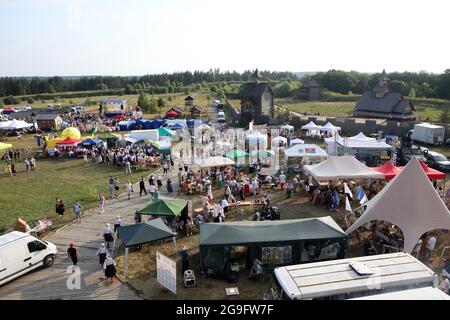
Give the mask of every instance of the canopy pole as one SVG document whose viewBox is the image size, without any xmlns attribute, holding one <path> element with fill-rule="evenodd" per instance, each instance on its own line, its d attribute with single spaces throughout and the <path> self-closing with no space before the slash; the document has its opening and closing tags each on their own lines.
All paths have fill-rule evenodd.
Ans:
<svg viewBox="0 0 450 320">
<path fill-rule="evenodd" d="M 127 246 L 125 249 L 125 280 L 127 280 L 128 266 L 128 257 L 129 249 Z"/>
</svg>

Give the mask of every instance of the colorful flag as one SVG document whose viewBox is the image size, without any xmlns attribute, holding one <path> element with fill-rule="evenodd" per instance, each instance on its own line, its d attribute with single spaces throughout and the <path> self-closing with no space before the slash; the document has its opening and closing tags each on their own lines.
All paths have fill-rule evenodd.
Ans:
<svg viewBox="0 0 450 320">
<path fill-rule="evenodd" d="M 346 211 L 352 212 L 352 210 L 349 199 L 347 198 L 349 197 L 346 197 L 345 208 Z"/>
<path fill-rule="evenodd" d="M 347 184 L 348 183 L 344 183 L 344 194 L 349 196 L 351 200 L 352 198 L 353 200 L 353 196 L 352 193 Z"/>
<path fill-rule="evenodd" d="M 367 202 L 369 201 L 365 193 L 364 194 L 364 195 L 360 202 L 361 205 L 363 205 Z"/>
</svg>

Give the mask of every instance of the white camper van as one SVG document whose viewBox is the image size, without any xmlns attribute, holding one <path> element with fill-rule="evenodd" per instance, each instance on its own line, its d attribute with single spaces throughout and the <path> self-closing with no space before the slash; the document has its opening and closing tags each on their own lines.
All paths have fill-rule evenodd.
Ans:
<svg viewBox="0 0 450 320">
<path fill-rule="evenodd" d="M 353 258 L 279 267 L 274 270 L 274 283 L 269 294 L 269 298 L 278 299 L 305 300 L 342 300 L 409 289 L 424 287 L 438 287 L 438 277 L 435 272 L 430 269 L 418 260 L 409 254 L 402 252 Z"/>
<path fill-rule="evenodd" d="M 16 231 L 0 236 L 0 285 L 12 280 L 28 272 L 41 266 L 50 267 L 54 262 L 56 256 L 57 250 L 55 245 L 46 241 L 42 241 L 28 234 Z"/>
</svg>

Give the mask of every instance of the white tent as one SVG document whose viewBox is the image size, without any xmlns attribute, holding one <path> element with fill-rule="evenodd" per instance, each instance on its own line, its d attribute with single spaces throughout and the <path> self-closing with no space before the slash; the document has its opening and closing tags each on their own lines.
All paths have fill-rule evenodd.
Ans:
<svg viewBox="0 0 450 320">
<path fill-rule="evenodd" d="M 368 137 L 361 132 L 356 135 L 352 137 L 348 138 L 349 140 L 362 141 L 376 141 L 376 139 L 374 138 Z"/>
<path fill-rule="evenodd" d="M 24 121 L 20 120 L 13 119 L 13 120 L 4 125 L 0 127 L 0 129 L 9 130 L 16 130 L 21 129 L 28 128 L 33 126 L 33 124 L 28 123 Z"/>
<path fill-rule="evenodd" d="M 294 127 L 290 125 L 286 124 L 286 125 L 281 126 L 281 129 L 288 130 L 286 131 L 290 131 L 294 130 Z"/>
<path fill-rule="evenodd" d="M 411 253 L 420 237 L 425 233 L 437 229 L 450 229 L 450 213 L 446 206 L 434 188 L 417 159 L 413 157 L 400 173 L 390 182 L 373 198 L 364 205 L 368 206 L 363 214 L 345 233 L 349 234 L 366 223 L 373 220 L 384 220 L 396 225 L 401 229 L 404 235 L 404 252 Z"/>
<path fill-rule="evenodd" d="M 328 123 L 321 127 L 320 130 L 321 131 L 332 132 L 330 133 L 336 132 L 341 130 L 341 127 L 334 126 L 334 125 L 329 122 Z"/>
<path fill-rule="evenodd" d="M 286 144 L 287 142 L 287 138 L 286 138 L 282 136 L 278 136 L 272 139 L 272 143 L 278 143 L 278 144 L 282 143 Z"/>
<path fill-rule="evenodd" d="M 312 121 L 311 121 L 305 125 L 302 126 L 301 129 L 304 130 L 317 131 L 321 131 L 319 130 L 323 127 L 318 125 L 317 125 Z"/>
<path fill-rule="evenodd" d="M 304 141 L 298 138 L 294 139 L 290 141 L 291 146 L 295 145 L 296 144 L 304 144 Z"/>
<path fill-rule="evenodd" d="M 324 158 L 328 157 L 328 155 L 325 150 L 321 149 L 321 148 L 314 144 L 295 144 L 295 145 L 291 147 L 285 151 L 285 154 L 287 158 L 291 157 L 292 158 L 301 158 L 299 157 L 308 158 L 306 157 L 313 158 Z"/>
<path fill-rule="evenodd" d="M 260 149 L 261 147 L 265 148 L 267 145 L 267 139 L 268 139 L 266 134 L 263 134 L 258 131 L 256 131 L 251 133 L 246 136 L 246 140 L 248 141 L 249 145 L 259 145 Z"/>
<path fill-rule="evenodd" d="M 196 159 L 195 163 L 198 167 L 203 168 L 215 167 L 230 166 L 235 164 L 235 162 L 231 159 L 219 156 L 213 156 L 215 157 L 210 157 L 203 159 Z"/>
<path fill-rule="evenodd" d="M 309 174 L 318 181 L 324 181 L 336 179 L 383 179 L 384 175 L 368 167 L 359 161 L 353 156 L 331 156 L 325 161 L 315 165 L 305 165 L 304 168 L 305 173 Z"/>
</svg>

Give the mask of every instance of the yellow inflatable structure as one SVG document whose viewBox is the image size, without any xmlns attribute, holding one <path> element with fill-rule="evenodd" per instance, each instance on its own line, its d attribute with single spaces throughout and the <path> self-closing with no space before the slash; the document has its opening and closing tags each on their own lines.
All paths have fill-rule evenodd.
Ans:
<svg viewBox="0 0 450 320">
<path fill-rule="evenodd" d="M 61 136 L 63 140 L 67 138 L 71 138 L 73 139 L 80 140 L 81 139 L 81 135 L 80 130 L 74 127 L 69 127 L 65 129 L 64 129 Z"/>
</svg>

